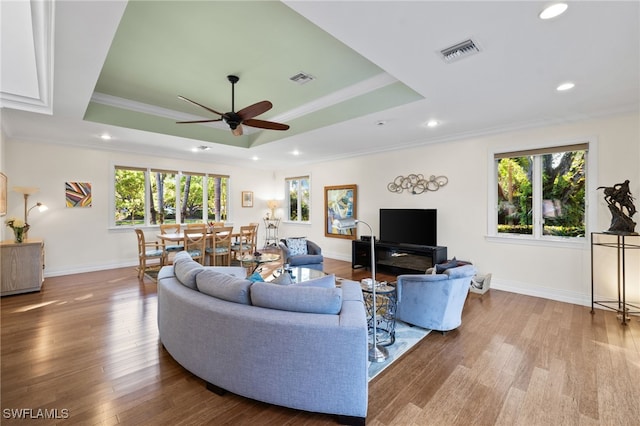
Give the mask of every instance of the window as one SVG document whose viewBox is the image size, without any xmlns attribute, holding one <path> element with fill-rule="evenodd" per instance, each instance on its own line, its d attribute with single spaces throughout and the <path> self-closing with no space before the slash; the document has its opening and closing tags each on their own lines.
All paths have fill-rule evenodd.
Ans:
<svg viewBox="0 0 640 426">
<path fill-rule="evenodd" d="M 288 195 L 287 202 L 287 220 L 297 222 L 308 222 L 310 219 L 309 214 L 310 210 L 309 206 L 310 194 L 310 179 L 308 175 L 300 177 L 286 178 L 285 181 L 286 186 L 285 191 Z"/>
<path fill-rule="evenodd" d="M 586 237 L 587 207 L 586 195 L 588 143 L 494 154 L 495 187 L 495 218 L 494 235 L 513 234 L 533 239 L 556 239 L 560 237 Z"/>
<path fill-rule="evenodd" d="M 227 195 L 228 179 L 226 176 L 214 175 L 208 175 L 208 192 L 207 190 L 208 197 L 207 201 L 208 209 L 208 217 L 210 221 L 222 222 L 228 220 L 228 215 L 227 210 L 228 202 Z"/>
<path fill-rule="evenodd" d="M 176 184 L 177 171 L 151 170 L 150 175 L 150 223 L 154 224 L 163 223 L 176 223 Z"/>
<path fill-rule="evenodd" d="M 155 169 L 115 166 L 114 175 L 114 212 L 115 226 L 137 226 L 154 225 L 162 223 L 179 223 L 227 220 L 227 212 L 228 176 Z"/>
</svg>

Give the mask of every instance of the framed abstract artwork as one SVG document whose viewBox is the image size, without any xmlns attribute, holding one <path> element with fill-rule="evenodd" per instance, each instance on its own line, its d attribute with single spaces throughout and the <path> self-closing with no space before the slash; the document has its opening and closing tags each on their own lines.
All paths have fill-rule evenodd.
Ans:
<svg viewBox="0 0 640 426">
<path fill-rule="evenodd" d="M 337 219 L 342 219 L 350 217 L 356 217 L 357 213 L 357 185 L 349 185 L 331 186 L 325 187 L 325 236 L 330 237 L 350 239 L 356 239 L 357 235 L 356 229 L 347 229 L 341 230 L 336 227 L 333 222 Z"/>
<path fill-rule="evenodd" d="M 92 186 L 90 182 L 65 182 L 65 197 L 66 207 L 74 208 L 75 207 L 92 207 Z"/>
</svg>

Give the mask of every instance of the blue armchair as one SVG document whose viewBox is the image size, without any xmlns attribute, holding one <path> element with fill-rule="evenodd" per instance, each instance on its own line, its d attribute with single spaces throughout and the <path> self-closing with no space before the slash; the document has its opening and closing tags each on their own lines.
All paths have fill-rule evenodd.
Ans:
<svg viewBox="0 0 640 426">
<path fill-rule="evenodd" d="M 323 257 L 321 247 L 313 242 L 302 238 L 295 238 L 291 239 L 280 239 L 279 246 L 282 251 L 282 255 L 283 263 L 287 263 L 293 267 L 304 267 L 322 271 L 323 269 Z M 306 247 L 306 250 L 295 247 L 288 247 L 294 240 Z"/>
<path fill-rule="evenodd" d="M 476 268 L 472 265 L 465 265 L 448 269 L 441 274 L 431 274 L 401 275 L 397 277 L 397 307 L 396 318 L 407 323 L 434 330 L 444 332 L 452 330 L 460 326 L 463 307 L 469 290 L 472 277 L 476 274 Z"/>
</svg>

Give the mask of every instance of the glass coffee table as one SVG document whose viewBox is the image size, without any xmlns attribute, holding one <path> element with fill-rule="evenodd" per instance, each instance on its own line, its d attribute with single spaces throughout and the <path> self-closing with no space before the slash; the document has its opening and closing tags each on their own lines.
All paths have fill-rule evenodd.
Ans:
<svg viewBox="0 0 640 426">
<path fill-rule="evenodd" d="M 290 267 L 288 272 L 286 272 L 284 268 L 279 268 L 275 270 L 271 276 L 265 279 L 267 281 L 273 281 L 278 279 L 283 273 L 289 273 L 291 281 L 289 284 L 297 284 L 301 283 L 328 275 L 322 271 L 304 267 Z"/>
<path fill-rule="evenodd" d="M 252 254 L 248 255 L 238 256 L 236 259 L 240 262 L 243 267 L 245 263 L 254 265 L 252 273 L 256 271 L 260 266 L 266 263 L 274 262 L 280 260 L 280 255 L 273 253 L 262 253 L 256 256 Z"/>
</svg>

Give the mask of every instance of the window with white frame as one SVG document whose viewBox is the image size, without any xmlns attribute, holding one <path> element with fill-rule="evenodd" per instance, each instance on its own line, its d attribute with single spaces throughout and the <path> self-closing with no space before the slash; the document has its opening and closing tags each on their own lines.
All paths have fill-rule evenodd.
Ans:
<svg viewBox="0 0 640 426">
<path fill-rule="evenodd" d="M 493 191 L 495 214 L 491 221 L 493 228 L 489 233 L 495 236 L 518 236 L 531 239 L 585 238 L 587 222 L 587 202 L 586 191 L 587 187 L 588 143 L 576 144 L 499 153 L 493 155 L 495 179 Z"/>
<path fill-rule="evenodd" d="M 287 207 L 286 212 L 287 216 L 286 220 L 294 222 L 309 222 L 310 218 L 310 209 L 309 205 L 310 197 L 310 176 L 301 176 L 299 177 L 285 178 L 285 192 L 287 195 Z"/>
<path fill-rule="evenodd" d="M 229 176 L 169 170 L 114 166 L 114 197 L 113 214 L 115 226 L 145 226 L 166 223 L 181 223 L 215 221 L 224 221 L 228 219 L 227 208 Z"/>
</svg>

